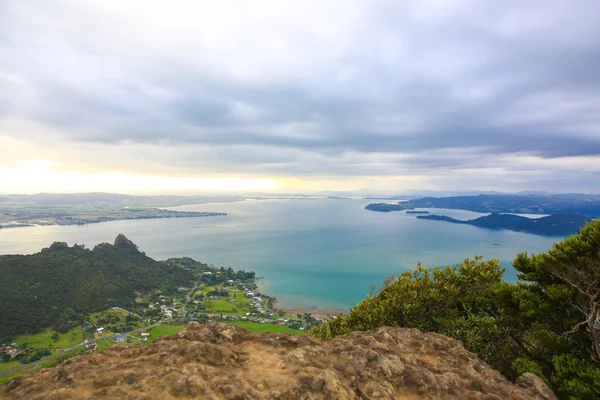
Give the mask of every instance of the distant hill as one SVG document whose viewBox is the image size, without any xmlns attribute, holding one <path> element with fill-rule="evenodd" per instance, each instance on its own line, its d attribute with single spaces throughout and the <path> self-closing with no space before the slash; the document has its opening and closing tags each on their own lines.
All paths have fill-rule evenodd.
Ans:
<svg viewBox="0 0 600 400">
<path fill-rule="evenodd" d="M 98 245 L 92 250 L 77 245 L 70 247 L 65 243 L 56 242 L 41 252 L 29 255 L 0 255 L 0 341 L 27 332 L 35 332 L 50 326 L 60 329 L 60 326 L 79 319 L 86 314 L 115 306 L 128 307 L 136 300 L 136 293 L 146 293 L 153 290 L 174 291 L 181 286 L 189 286 L 194 279 L 193 272 L 183 268 L 156 261 L 139 251 L 136 245 L 120 234 L 113 244 L 104 243 Z"/>
<path fill-rule="evenodd" d="M 475 219 L 466 221 L 459 220 L 445 216 L 435 215 L 417 216 L 418 219 L 444 221 L 459 224 L 466 224 L 484 228 L 495 229 L 504 229 L 541 235 L 555 236 L 563 236 L 577 233 L 587 222 L 586 218 L 577 214 L 562 215 L 562 214 L 549 216 L 535 219 L 514 215 L 493 213 L 493 214 Z"/>
<path fill-rule="evenodd" d="M 244 197 L 236 196 L 176 196 L 170 195 L 148 196 L 137 196 L 112 193 L 95 192 L 93 193 L 70 193 L 66 194 L 52 193 L 24 194 L 12 194 L 0 196 L 0 203 L 20 203 L 32 205 L 43 206 L 73 205 L 94 204 L 107 204 L 123 206 L 156 207 L 171 207 L 184 205 L 197 204 L 222 201 L 226 202 L 243 200 Z"/>
<path fill-rule="evenodd" d="M 383 212 L 410 210 L 416 208 L 436 208 L 457 209 L 483 213 L 521 213 L 544 214 L 580 214 L 590 219 L 600 217 L 600 195 L 570 194 L 563 194 L 559 195 L 486 195 L 443 197 L 439 198 L 429 197 L 402 202 L 395 204 L 380 203 L 370 204 L 365 207 L 367 210 Z"/>
</svg>

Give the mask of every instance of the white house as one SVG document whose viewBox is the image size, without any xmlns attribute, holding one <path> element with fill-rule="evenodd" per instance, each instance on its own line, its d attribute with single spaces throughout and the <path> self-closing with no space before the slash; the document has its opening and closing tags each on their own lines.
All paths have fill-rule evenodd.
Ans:
<svg viewBox="0 0 600 400">
<path fill-rule="evenodd" d="M 105 330 L 103 327 L 100 327 L 96 329 L 96 332 L 100 334 Z"/>
</svg>

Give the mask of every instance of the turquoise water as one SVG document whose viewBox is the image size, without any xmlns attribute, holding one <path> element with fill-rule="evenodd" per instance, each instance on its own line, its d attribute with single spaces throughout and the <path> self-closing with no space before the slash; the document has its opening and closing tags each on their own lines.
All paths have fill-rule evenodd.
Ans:
<svg viewBox="0 0 600 400">
<path fill-rule="evenodd" d="M 222 217 L 119 221 L 81 226 L 59 226 L 20 228 L 0 230 L 0 254 L 33 253 L 55 241 L 84 244 L 91 247 L 100 242 L 111 242 L 122 232 L 150 256 L 159 259 L 178 256 L 189 256 L 206 263 L 238 269 L 253 270 L 263 277 L 263 291 L 277 297 L 284 306 L 331 308 L 347 309 L 365 297 L 371 285 L 379 285 L 387 277 L 415 267 L 419 261 L 425 266 L 453 264 L 477 253 L 487 258 L 499 258 L 507 269 L 507 280 L 516 279 L 510 263 L 519 251 L 539 252 L 548 250 L 557 239 L 507 231 L 497 231 L 436 221 L 417 220 L 415 216 L 400 212 L 380 213 L 363 210 L 368 200 L 313 199 L 309 200 L 269 200 L 203 204 L 173 208 L 179 210 L 228 212 L 228 216 Z M 463 220 L 484 215 L 466 211 L 436 209 L 435 212 Z"/>
</svg>

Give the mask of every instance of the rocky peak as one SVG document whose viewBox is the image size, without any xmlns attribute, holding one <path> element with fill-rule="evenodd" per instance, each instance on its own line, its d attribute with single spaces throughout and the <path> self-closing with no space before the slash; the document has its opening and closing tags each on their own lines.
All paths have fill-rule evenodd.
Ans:
<svg viewBox="0 0 600 400">
<path fill-rule="evenodd" d="M 133 248 L 137 250 L 138 246 L 128 239 L 124 234 L 120 233 L 116 238 L 114 244 L 115 247 L 122 248 Z"/>
<path fill-rule="evenodd" d="M 487 399 L 556 399 L 550 389 L 536 375 L 526 374 L 513 384 L 464 348 L 460 342 L 442 335 L 401 328 L 381 328 L 373 332 L 357 332 L 338 337 L 328 342 L 321 342 L 311 336 L 292 336 L 284 334 L 254 334 L 234 325 L 220 324 L 191 324 L 178 334 L 160 339 L 150 346 L 130 345 L 115 345 L 99 353 L 89 353 L 67 361 L 63 365 L 23 378 L 17 378 L 6 386 L 0 395 L 1 399 L 94 398 L 147 399 L 195 398 L 202 399 Z"/>
</svg>

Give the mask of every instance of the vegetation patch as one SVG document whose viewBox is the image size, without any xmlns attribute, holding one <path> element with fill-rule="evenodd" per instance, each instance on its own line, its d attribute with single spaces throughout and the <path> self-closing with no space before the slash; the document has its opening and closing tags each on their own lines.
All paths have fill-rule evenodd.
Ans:
<svg viewBox="0 0 600 400">
<path fill-rule="evenodd" d="M 25 334 L 20 336 L 15 339 L 15 343 L 18 345 L 25 345 L 29 348 L 36 349 L 65 349 L 70 348 L 82 343 L 82 332 L 81 327 L 78 326 L 73 328 L 65 333 L 59 333 L 50 328 L 46 329 L 39 333 L 35 334 Z"/>
<path fill-rule="evenodd" d="M 600 399 L 600 218 L 584 226 L 581 232 L 555 244 L 549 252 L 531 255 L 521 252 L 513 262 L 520 281 L 514 284 L 502 281 L 504 271 L 498 260 L 468 259 L 453 267 L 427 269 L 419 266 L 415 271 L 389 278 L 377 294 L 369 297 L 350 310 L 349 314 L 334 319 L 310 332 L 315 336 L 324 340 L 355 331 L 368 331 L 384 326 L 416 328 L 426 332 L 432 331 L 460 340 L 467 350 L 475 353 L 488 364 L 513 380 L 524 373 L 531 372 L 548 382 L 561 399 Z"/>
<path fill-rule="evenodd" d="M 21 362 L 20 362 L 16 360 L 11 360 L 13 361 L 0 361 L 0 372 L 6 371 L 13 368 L 18 367 L 22 365 Z"/>
<path fill-rule="evenodd" d="M 149 331 L 150 335 L 147 340 L 141 343 L 151 343 L 161 337 L 168 336 L 172 335 L 181 331 L 186 325 L 169 325 L 163 324 L 153 328 Z"/>
</svg>

